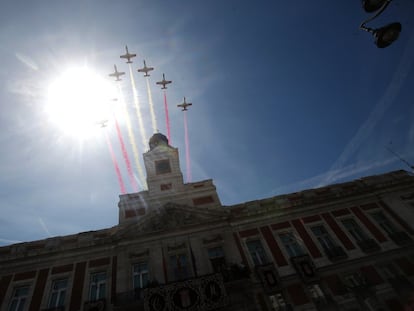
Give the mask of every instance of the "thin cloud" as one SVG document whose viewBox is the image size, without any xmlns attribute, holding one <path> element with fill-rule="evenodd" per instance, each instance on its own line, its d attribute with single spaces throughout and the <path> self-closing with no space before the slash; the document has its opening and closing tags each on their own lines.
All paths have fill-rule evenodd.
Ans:
<svg viewBox="0 0 414 311">
<path fill-rule="evenodd" d="M 48 229 L 46 225 L 40 216 L 39 218 L 38 216 L 38 220 L 40 224 L 43 229 L 47 234 L 50 238 L 52 235 Z"/>
<path fill-rule="evenodd" d="M 404 83 L 413 63 L 414 47 L 414 32 L 412 32 L 409 41 L 391 81 L 383 96 L 375 107 L 366 121 L 359 129 L 356 134 L 348 143 L 340 156 L 331 167 L 322 184 L 327 184 L 333 182 L 335 179 L 335 172 L 341 169 L 349 158 L 358 151 L 367 139 L 373 132 L 374 127 L 383 116 L 386 111 L 393 103 L 398 95 L 403 84 Z"/>
</svg>

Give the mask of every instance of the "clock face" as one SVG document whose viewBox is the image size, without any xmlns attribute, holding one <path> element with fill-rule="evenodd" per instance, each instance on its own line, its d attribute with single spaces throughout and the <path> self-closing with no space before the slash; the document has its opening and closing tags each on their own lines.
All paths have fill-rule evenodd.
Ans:
<svg viewBox="0 0 414 311">
<path fill-rule="evenodd" d="M 155 167 L 156 173 L 157 175 L 170 173 L 171 171 L 170 161 L 167 159 L 163 160 L 161 160 L 155 161 Z"/>
</svg>

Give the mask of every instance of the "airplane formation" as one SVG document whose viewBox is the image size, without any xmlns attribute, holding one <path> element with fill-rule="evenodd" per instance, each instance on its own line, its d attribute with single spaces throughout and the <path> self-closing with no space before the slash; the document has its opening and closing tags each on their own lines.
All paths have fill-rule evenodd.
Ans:
<svg viewBox="0 0 414 311">
<path fill-rule="evenodd" d="M 186 99 L 184 96 L 184 102 L 181 104 L 179 104 L 176 106 L 182 108 L 182 111 L 188 111 L 187 107 L 192 106 L 192 103 L 188 103 L 187 104 Z"/>
<path fill-rule="evenodd" d="M 144 72 L 144 74 L 145 72 L 144 77 L 149 77 L 150 75 L 149 76 L 148 72 L 154 70 L 154 68 L 152 67 L 147 67 L 146 62 L 144 59 L 143 63 L 144 61 L 144 67 L 136 70 L 139 72 Z"/>
<path fill-rule="evenodd" d="M 137 54 L 129 52 L 127 44 L 125 47 L 125 54 L 120 55 L 120 59 L 125 59 L 127 64 L 132 64 L 133 62 L 131 59 L 137 56 Z M 118 71 L 117 67 L 114 63 L 114 71 L 108 75 L 115 78 L 115 81 L 122 81 L 121 76 L 125 75 L 126 72 Z M 154 67 L 148 67 L 145 60 L 143 60 L 144 66 L 136 70 L 139 72 L 143 72 L 145 78 L 150 76 L 149 72 L 154 70 Z M 162 86 L 161 89 L 167 89 L 167 85 L 173 82 L 165 79 L 165 75 L 163 72 L 162 77 L 163 77 L 161 81 L 157 81 L 156 84 Z M 188 111 L 188 107 L 193 105 L 191 103 L 187 103 L 185 96 L 182 104 L 177 105 L 177 107 L 182 108 L 182 111 Z M 103 120 L 96 123 L 106 128 L 108 120 Z"/>
<path fill-rule="evenodd" d="M 126 54 L 122 55 L 120 55 L 120 58 L 128 59 L 127 60 L 126 64 L 127 63 L 132 63 L 131 58 L 136 57 L 136 54 L 130 54 L 128 50 L 128 48 L 129 47 L 125 46 L 126 52 Z"/>
<path fill-rule="evenodd" d="M 115 64 L 114 67 L 114 73 L 110 73 L 109 76 L 114 77 L 116 77 L 115 81 L 120 81 L 123 79 L 118 78 L 121 76 L 125 74 L 125 72 L 120 72 L 117 70 L 117 66 Z"/>
<path fill-rule="evenodd" d="M 165 75 L 163 72 L 163 79 L 160 81 L 156 82 L 156 84 L 161 85 L 162 85 L 161 89 L 167 89 L 166 85 L 171 83 L 173 82 L 165 79 Z"/>
</svg>

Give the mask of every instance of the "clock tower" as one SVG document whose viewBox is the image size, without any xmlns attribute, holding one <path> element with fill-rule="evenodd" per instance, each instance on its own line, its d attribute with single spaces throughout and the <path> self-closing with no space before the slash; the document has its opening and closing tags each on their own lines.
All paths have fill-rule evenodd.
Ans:
<svg viewBox="0 0 414 311">
<path fill-rule="evenodd" d="M 150 150 L 143 154 L 144 163 L 146 171 L 148 189 L 137 193 L 132 193 L 120 195 L 119 208 L 119 223 L 127 223 L 137 220 L 151 212 L 155 212 L 167 205 L 177 205 L 200 209 L 201 208 L 212 209 L 221 208 L 221 203 L 217 194 L 216 189 L 211 179 L 197 182 L 188 183 L 184 183 L 179 161 L 179 153 L 177 148 L 170 146 L 167 137 L 160 133 L 156 133 L 150 138 L 149 143 Z"/>
</svg>

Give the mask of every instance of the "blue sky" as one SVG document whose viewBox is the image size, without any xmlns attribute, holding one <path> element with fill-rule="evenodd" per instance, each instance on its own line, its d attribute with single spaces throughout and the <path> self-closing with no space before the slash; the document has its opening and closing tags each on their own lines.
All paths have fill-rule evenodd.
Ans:
<svg viewBox="0 0 414 311">
<path fill-rule="evenodd" d="M 133 66 L 134 70 L 142 65 L 142 59 L 155 68 L 150 79 L 158 129 L 166 134 L 162 93 L 155 84 L 164 72 L 173 82 L 167 93 L 171 124 L 172 144 L 180 150 L 182 171 L 186 175 L 183 115 L 175 106 L 185 97 L 194 104 L 188 114 L 189 134 L 193 181 L 212 178 L 224 206 L 358 178 L 363 176 L 408 168 L 383 147 L 389 145 L 409 162 L 414 163 L 414 68 L 414 40 L 413 1 L 394 0 L 384 14 L 368 26 L 377 27 L 396 21 L 404 24 L 399 40 L 385 50 L 376 48 L 371 35 L 358 29 L 360 23 L 369 16 L 360 8 L 360 1 L 219 1 L 128 1 L 59 1 L 40 0 L 36 1 L 9 1 L 0 5 L 0 56 L 1 62 L 0 83 L 0 245 L 110 227 L 117 223 L 120 188 L 103 133 L 82 141 L 64 133 L 45 113 L 48 86 L 64 71 L 73 66 L 86 66 L 107 81 L 114 64 L 128 73 L 128 67 L 119 57 L 127 43 L 131 52 L 137 53 Z M 144 78 L 134 71 L 148 137 L 152 132 Z M 131 191 L 114 126 L 110 124 L 106 129 L 114 147 L 126 187 Z M 121 82 L 137 141 L 140 136 L 134 111 L 129 78 Z M 132 161 L 132 153 L 125 124 L 120 125 Z M 139 143 L 141 153 L 145 151 Z"/>
</svg>

